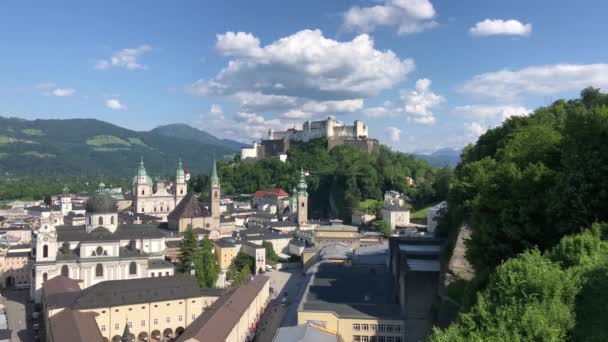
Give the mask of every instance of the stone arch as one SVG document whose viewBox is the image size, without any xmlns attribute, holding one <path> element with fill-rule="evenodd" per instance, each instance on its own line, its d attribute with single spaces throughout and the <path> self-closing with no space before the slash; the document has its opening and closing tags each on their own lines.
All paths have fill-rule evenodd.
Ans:
<svg viewBox="0 0 608 342">
<path fill-rule="evenodd" d="M 67 277 L 69 277 L 69 270 L 67 265 L 63 265 L 61 269 L 61 275 Z"/>
<path fill-rule="evenodd" d="M 142 332 L 138 334 L 138 342 L 147 342 L 148 340 L 148 336 L 147 332 Z"/>
<path fill-rule="evenodd" d="M 155 330 L 151 332 L 151 338 L 156 340 L 160 340 L 161 336 L 161 334 L 159 330 Z"/>
<path fill-rule="evenodd" d="M 13 276 L 9 276 L 6 278 L 5 287 L 8 288 L 13 288 L 15 285 L 15 278 Z"/>
<path fill-rule="evenodd" d="M 163 336 L 167 338 L 172 338 L 173 336 L 173 330 L 170 328 L 166 328 L 163 332 Z"/>
<path fill-rule="evenodd" d="M 175 334 L 177 338 L 178 337 L 186 330 L 184 328 L 180 326 L 181 327 L 176 328 Z"/>
<path fill-rule="evenodd" d="M 111 341 L 114 342 L 120 342 L 122 341 L 122 337 L 120 335 L 117 335 L 113 336 Z"/>
</svg>

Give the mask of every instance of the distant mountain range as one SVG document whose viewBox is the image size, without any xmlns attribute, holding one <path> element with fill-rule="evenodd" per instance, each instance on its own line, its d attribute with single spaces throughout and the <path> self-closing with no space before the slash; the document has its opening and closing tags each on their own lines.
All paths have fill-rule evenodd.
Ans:
<svg viewBox="0 0 608 342">
<path fill-rule="evenodd" d="M 449 166 L 453 167 L 457 165 L 460 161 L 460 155 L 462 151 L 461 149 L 442 148 L 430 154 L 414 154 L 415 157 L 426 161 L 431 165 L 437 167 Z"/>
<path fill-rule="evenodd" d="M 179 157 L 183 160 L 184 167 L 190 168 L 194 172 L 209 172 L 214 153 L 218 159 L 238 152 L 242 144 L 235 141 L 220 139 L 208 133 L 184 124 L 160 126 L 148 132 L 138 132 L 93 119 L 39 120 L 29 120 L 0 117 L 0 174 L 11 176 L 34 175 L 113 176 L 133 176 L 142 156 L 148 171 L 152 176 L 172 175 L 175 171 Z"/>
</svg>

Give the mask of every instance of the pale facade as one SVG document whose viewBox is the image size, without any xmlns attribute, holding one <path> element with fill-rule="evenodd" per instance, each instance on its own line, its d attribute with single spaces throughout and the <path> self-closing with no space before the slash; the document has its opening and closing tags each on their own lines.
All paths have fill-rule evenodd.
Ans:
<svg viewBox="0 0 608 342">
<path fill-rule="evenodd" d="M 294 128 L 283 131 L 277 131 L 269 130 L 269 140 L 288 139 L 294 141 L 301 141 L 306 142 L 313 139 L 322 138 L 346 137 L 355 138 L 368 138 L 368 128 L 361 120 L 356 120 L 352 126 L 345 125 L 330 117 L 328 119 L 319 121 L 308 121 L 303 124 L 301 131 Z"/>
<path fill-rule="evenodd" d="M 0 256 L 0 278 L 2 287 L 7 288 L 26 288 L 29 286 L 30 276 L 29 257 L 30 247 L 21 245 L 22 246 L 14 246 L 8 249 L 4 254 Z"/>
<path fill-rule="evenodd" d="M 62 226 L 44 225 L 39 231 L 33 243 L 30 295 L 36 302 L 40 301 L 41 289 L 44 282 L 58 275 L 62 275 L 82 281 L 80 287 L 85 288 L 103 281 L 151 277 L 152 271 L 157 275 L 173 275 L 173 264 L 164 261 L 165 253 L 165 236 L 156 226 L 140 225 L 119 225 L 115 200 L 107 194 L 101 193 L 90 198 L 87 202 L 87 211 L 84 226 Z"/>
<path fill-rule="evenodd" d="M 391 230 L 395 230 L 397 226 L 398 227 L 404 227 L 410 225 L 410 209 L 406 207 L 397 205 L 386 205 L 383 209 L 383 219 L 389 223 Z"/>
<path fill-rule="evenodd" d="M 126 323 L 138 342 L 148 341 L 152 338 L 173 338 L 178 336 L 198 317 L 217 300 L 223 291 L 219 289 L 199 289 L 195 278 L 188 275 L 182 275 L 151 280 L 146 284 L 130 281 L 116 281 L 106 283 L 81 291 L 80 297 L 71 303 L 67 300 L 70 309 L 76 309 L 82 312 L 92 312 L 96 314 L 95 320 L 103 336 L 111 341 L 122 334 Z M 65 302 L 56 298 L 61 298 L 62 293 L 45 299 L 50 302 L 45 304 L 47 311 L 45 316 L 48 320 L 67 306 L 53 304 Z M 114 291 L 122 296 L 123 300 L 114 300 L 104 301 L 103 298 Z M 152 291 L 156 291 L 156 296 Z"/>
<path fill-rule="evenodd" d="M 138 169 L 137 174 L 133 179 L 133 209 L 135 213 L 145 214 L 157 217 L 166 222 L 168 215 L 180 202 L 187 194 L 187 185 L 186 176 L 180 160 L 176 174 L 175 183 L 171 186 L 162 181 L 156 182 L 156 190 L 154 190 L 154 184 L 151 177 L 148 176 L 142 160 Z"/>
</svg>

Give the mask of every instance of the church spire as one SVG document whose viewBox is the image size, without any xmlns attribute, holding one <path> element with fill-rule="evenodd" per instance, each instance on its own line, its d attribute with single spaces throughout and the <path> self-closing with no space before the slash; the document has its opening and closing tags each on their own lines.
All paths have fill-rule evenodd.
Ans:
<svg viewBox="0 0 608 342">
<path fill-rule="evenodd" d="M 219 178 L 217 174 L 217 170 L 216 163 L 215 154 L 214 156 L 212 170 L 211 179 L 212 183 L 215 182 L 219 182 Z"/>
<path fill-rule="evenodd" d="M 133 339 L 130 332 L 128 322 L 125 323 L 125 328 L 122 335 L 121 342 L 133 342 Z"/>
<path fill-rule="evenodd" d="M 308 196 L 307 189 L 308 186 L 307 185 L 305 178 L 305 173 L 302 168 L 300 172 L 300 180 L 298 184 L 298 195 L 303 196 Z"/>
<path fill-rule="evenodd" d="M 185 175 L 184 170 L 182 165 L 182 161 L 181 158 L 179 158 L 177 171 L 176 174 L 177 178 L 179 179 L 181 177 L 183 178 Z"/>
</svg>

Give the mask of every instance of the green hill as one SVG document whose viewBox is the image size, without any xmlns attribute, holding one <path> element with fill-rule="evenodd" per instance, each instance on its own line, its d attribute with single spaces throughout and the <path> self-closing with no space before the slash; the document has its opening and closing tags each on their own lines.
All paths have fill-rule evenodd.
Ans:
<svg viewBox="0 0 608 342">
<path fill-rule="evenodd" d="M 163 127 L 179 127 L 183 131 L 187 130 L 191 134 L 170 134 L 162 127 L 146 132 L 137 132 L 94 119 L 40 120 L 31 121 L 17 118 L 0 117 L 0 171 L 3 175 L 16 176 L 53 175 L 74 176 L 131 176 L 138 164 L 141 157 L 145 159 L 146 167 L 152 175 L 172 174 L 176 167 L 178 158 L 182 158 L 184 165 L 196 172 L 208 172 L 214 153 L 219 158 L 239 152 L 234 142 L 221 140 L 207 133 L 185 125 L 171 125 Z"/>
<path fill-rule="evenodd" d="M 196 141 L 204 144 L 222 146 L 231 148 L 238 150 L 246 145 L 235 141 L 227 139 L 219 139 L 211 134 L 185 124 L 169 124 L 171 125 L 158 126 L 149 132 L 154 133 L 169 137 L 172 137 Z"/>
</svg>

